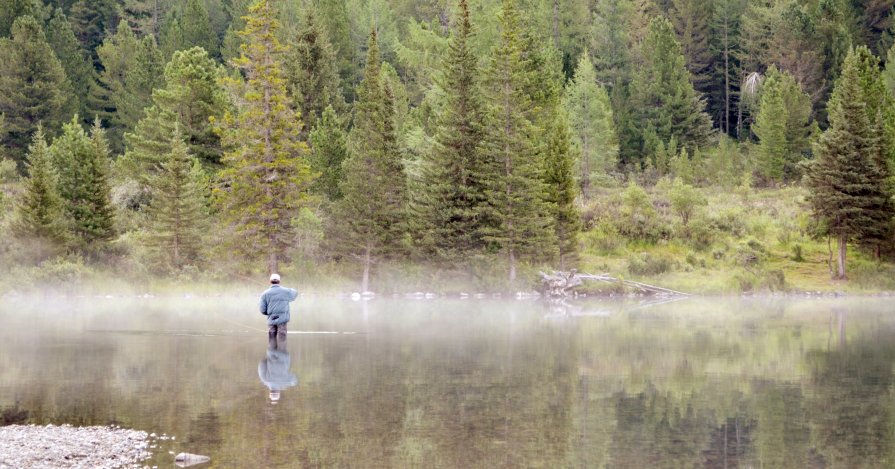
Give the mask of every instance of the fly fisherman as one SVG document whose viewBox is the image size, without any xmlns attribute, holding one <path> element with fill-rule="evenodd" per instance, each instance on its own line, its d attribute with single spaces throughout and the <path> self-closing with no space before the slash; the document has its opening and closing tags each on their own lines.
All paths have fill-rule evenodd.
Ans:
<svg viewBox="0 0 895 469">
<path fill-rule="evenodd" d="M 297 290 L 280 286 L 280 276 L 275 273 L 270 276 L 271 285 L 261 296 L 259 306 L 261 314 L 267 316 L 268 332 L 271 338 L 277 336 L 280 340 L 285 339 L 287 332 L 287 324 L 290 319 L 290 307 L 289 303 L 293 301 L 297 298 Z"/>
</svg>

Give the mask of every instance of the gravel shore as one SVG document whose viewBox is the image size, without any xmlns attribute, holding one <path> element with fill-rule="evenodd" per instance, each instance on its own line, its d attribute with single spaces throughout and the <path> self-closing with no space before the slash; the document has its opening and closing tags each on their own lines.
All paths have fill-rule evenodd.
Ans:
<svg viewBox="0 0 895 469">
<path fill-rule="evenodd" d="M 56 426 L 12 425 L 0 427 L 0 469 L 14 469 L 37 468 L 46 469 L 69 468 L 111 469 L 120 468 L 142 468 L 140 462 L 148 459 L 151 455 L 148 450 L 150 437 L 146 432 L 113 427 L 73 427 L 69 425 Z"/>
</svg>

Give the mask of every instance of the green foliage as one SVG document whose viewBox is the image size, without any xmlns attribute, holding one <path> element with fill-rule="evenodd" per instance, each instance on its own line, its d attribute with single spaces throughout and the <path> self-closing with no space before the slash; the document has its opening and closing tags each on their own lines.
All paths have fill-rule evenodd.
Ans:
<svg viewBox="0 0 895 469">
<path fill-rule="evenodd" d="M 490 105 L 485 134 L 481 147 L 483 166 L 482 175 L 487 201 L 487 209 L 481 216 L 487 221 L 483 231 L 484 240 L 506 255 L 510 283 L 516 280 L 516 265 L 519 260 L 552 257 L 555 244 L 553 222 L 544 200 L 545 189 L 540 174 L 542 163 L 538 157 L 537 143 L 531 137 L 536 133 L 531 119 L 537 118 L 535 103 L 529 91 L 536 86 L 531 61 L 532 51 L 524 46 L 532 44 L 523 37 L 523 27 L 519 13 L 513 0 L 504 0 L 502 12 L 500 41 L 493 50 L 485 82 L 486 97 Z"/>
<path fill-rule="evenodd" d="M 127 149 L 123 157 L 115 163 L 124 177 L 139 179 L 145 183 L 145 178 L 157 172 L 160 162 L 166 159 L 170 149 L 170 143 L 175 133 L 175 127 L 179 127 L 188 146 L 189 153 L 210 169 L 220 168 L 222 151 L 219 136 L 215 133 L 211 120 L 221 117 L 228 107 L 228 99 L 219 82 L 223 75 L 223 71 L 202 48 L 195 47 L 188 50 L 177 51 L 165 68 L 164 79 L 165 86 L 154 90 L 152 96 L 152 105 L 145 110 L 145 115 L 136 125 L 133 132 L 125 134 Z"/>
<path fill-rule="evenodd" d="M 604 179 L 615 169 L 619 149 L 608 92 L 597 83 L 594 68 L 585 51 L 579 60 L 574 77 L 565 90 L 564 103 L 566 109 L 573 142 L 579 155 L 577 177 L 581 192 L 585 201 L 592 196 L 592 184 Z"/>
<path fill-rule="evenodd" d="M 22 196 L 16 208 L 15 230 L 20 236 L 32 238 L 41 238 L 51 243 L 62 245 L 66 242 L 68 225 L 64 211 L 63 202 L 57 189 L 56 175 L 51 164 L 49 150 L 42 128 L 38 127 L 29 150 L 26 162 L 29 177 L 25 180 Z"/>
<path fill-rule="evenodd" d="M 313 185 L 313 191 L 323 195 L 333 202 L 342 196 L 339 184 L 343 177 L 342 165 L 348 154 L 347 139 L 344 122 L 336 113 L 332 106 L 327 106 L 318 120 L 316 126 L 309 135 L 309 140 L 311 147 L 311 167 L 318 176 Z"/>
<path fill-rule="evenodd" d="M 680 179 L 675 179 L 669 195 L 672 210 L 681 217 L 682 222 L 686 226 L 691 218 L 699 207 L 707 205 L 707 202 L 701 192 L 692 186 L 685 183 Z"/>
<path fill-rule="evenodd" d="M 195 265 L 200 258 L 202 243 L 202 234 L 207 223 L 205 210 L 204 195 L 207 189 L 203 186 L 204 176 L 200 165 L 189 153 L 185 142 L 176 128 L 174 137 L 170 140 L 170 151 L 158 169 L 158 174 L 149 178 L 149 185 L 154 195 L 147 214 L 149 237 L 149 243 L 164 266 L 177 271 L 187 265 Z"/>
<path fill-rule="evenodd" d="M 39 18 L 39 12 L 43 2 L 32 0 L 0 0 L 0 37 L 7 37 L 11 35 L 14 23 L 17 18 L 25 16 L 29 16 Z"/>
<path fill-rule="evenodd" d="M 300 113 L 308 129 L 315 127 L 317 120 L 328 106 L 332 106 L 335 110 L 342 111 L 345 105 L 341 93 L 335 51 L 330 43 L 325 31 L 318 22 L 316 11 L 313 6 L 307 6 L 303 23 L 284 60 L 284 74 L 287 81 L 287 88 L 292 94 L 295 106 Z"/>
<path fill-rule="evenodd" d="M 145 109 L 151 104 L 153 90 L 163 85 L 164 71 L 164 59 L 151 36 L 138 39 L 123 20 L 114 35 L 108 37 L 97 50 L 103 69 L 99 79 L 101 85 L 95 106 L 100 107 L 98 116 L 106 122 L 110 135 L 110 144 L 115 152 L 119 153 L 123 147 L 123 134 L 133 129 L 142 117 Z"/>
<path fill-rule="evenodd" d="M 573 164 L 576 155 L 570 144 L 569 132 L 564 110 L 558 109 L 552 126 L 547 129 L 548 137 L 545 168 L 546 200 L 553 212 L 555 236 L 557 241 L 559 266 L 561 270 L 565 270 L 569 267 L 576 264 L 578 257 L 578 236 L 581 229 L 581 219 L 575 200 L 578 192 L 575 182 Z"/>
<path fill-rule="evenodd" d="M 200 46 L 212 57 L 218 56 L 219 52 L 218 39 L 212 28 L 208 11 L 203 0 L 186 0 L 182 7 L 171 11 L 166 20 L 160 43 L 166 57 L 171 57 L 174 52 Z"/>
<path fill-rule="evenodd" d="M 240 33 L 244 39 L 241 56 L 233 62 L 245 73 L 245 84 L 231 78 L 229 84 L 238 90 L 235 111 L 224 116 L 221 128 L 222 144 L 228 149 L 223 158 L 225 169 L 220 173 L 221 183 L 216 190 L 223 220 L 232 231 L 230 242 L 237 251 L 247 258 L 265 257 L 269 272 L 278 272 L 280 259 L 287 259 L 288 248 L 294 241 L 294 230 L 291 220 L 305 203 L 312 178 L 308 157 L 309 151 L 306 143 L 299 140 L 301 121 L 289 104 L 282 68 L 283 47 L 275 35 L 279 25 L 274 8 L 269 0 L 262 0 L 250 7 L 245 30 Z"/>
<path fill-rule="evenodd" d="M 376 30 L 371 30 L 364 78 L 358 89 L 358 100 L 355 105 L 355 123 L 349 135 L 349 155 L 343 166 L 344 179 L 341 186 L 342 198 L 338 203 L 336 209 L 339 251 L 362 259 L 364 266 L 363 290 L 368 288 L 370 266 L 374 259 L 388 257 L 402 251 L 406 216 L 406 181 L 395 129 L 394 98 L 390 88 L 382 77 Z"/>
<path fill-rule="evenodd" d="M 484 131 L 482 124 L 484 106 L 477 58 L 470 45 L 474 37 L 466 0 L 460 0 L 460 19 L 448 47 L 448 52 L 444 59 L 438 84 L 443 96 L 435 117 L 434 142 L 429 153 L 424 154 L 420 172 L 420 189 L 416 191 L 413 202 L 414 220 L 422 231 L 419 242 L 425 250 L 432 252 L 440 259 L 461 259 L 484 248 L 479 214 L 485 202 L 480 147 Z"/>
<path fill-rule="evenodd" d="M 621 150 L 622 161 L 627 164 L 643 162 L 643 153 L 650 156 L 656 152 L 656 144 L 676 138 L 680 145 L 691 150 L 707 144 L 711 130 L 711 120 L 704 110 L 704 102 L 693 88 L 680 47 L 670 23 L 665 18 L 658 18 L 651 21 L 642 45 L 643 65 L 635 71 L 630 87 L 630 107 L 635 126 L 631 140 L 625 140 Z"/>
<path fill-rule="evenodd" d="M 1 142 L 12 149 L 11 156 L 18 161 L 22 161 L 27 146 L 40 123 L 52 130 L 68 116 L 62 115 L 70 90 L 70 84 L 66 78 L 65 71 L 47 41 L 41 24 L 31 16 L 21 16 L 12 23 L 11 38 L 0 38 L 0 114 L 5 116 L 4 132 L 0 137 Z"/>
<path fill-rule="evenodd" d="M 631 255 L 628 259 L 627 269 L 629 273 L 636 275 L 659 275 L 674 270 L 676 267 L 674 260 L 664 256 L 655 256 L 649 253 L 643 253 L 638 255 Z"/>
<path fill-rule="evenodd" d="M 66 108 L 66 114 L 78 114 L 84 116 L 88 114 L 87 99 L 89 94 L 96 85 L 96 76 L 90 60 L 81 47 L 76 38 L 67 17 L 60 9 L 56 9 L 47 26 L 47 40 L 60 62 L 70 83 L 70 91 Z"/>
<path fill-rule="evenodd" d="M 108 176 L 110 156 L 104 133 L 97 119 L 89 134 L 83 130 L 76 115 L 70 123 L 64 125 L 62 135 L 55 140 L 50 148 L 50 154 L 58 175 L 58 189 L 63 201 L 66 215 L 70 223 L 71 246 L 85 253 L 96 254 L 104 248 L 104 244 L 115 236 L 113 210 L 111 206 Z"/>
<path fill-rule="evenodd" d="M 883 103 L 888 103 L 888 96 L 870 84 L 881 82 L 876 67 L 868 67 L 868 57 L 872 57 L 865 46 L 850 52 L 844 63 L 841 77 L 831 98 L 830 115 L 830 127 L 822 136 L 816 150 L 817 156 L 809 171 L 808 182 L 811 193 L 808 199 L 815 214 L 826 222 L 828 233 L 839 240 L 840 248 L 838 277 L 845 277 L 845 243 L 850 240 L 860 240 L 870 243 L 878 243 L 886 237 L 895 208 L 888 183 L 889 173 L 886 161 L 887 144 L 882 111 Z M 875 113 L 868 115 L 873 109 L 878 109 Z"/>
<path fill-rule="evenodd" d="M 811 105 L 809 96 L 802 91 L 800 86 L 789 73 L 780 72 L 773 65 L 768 71 L 762 86 L 758 110 L 752 130 L 759 139 L 756 164 L 758 172 L 764 180 L 772 184 L 798 179 L 798 163 L 804 159 L 809 152 Z"/>
</svg>

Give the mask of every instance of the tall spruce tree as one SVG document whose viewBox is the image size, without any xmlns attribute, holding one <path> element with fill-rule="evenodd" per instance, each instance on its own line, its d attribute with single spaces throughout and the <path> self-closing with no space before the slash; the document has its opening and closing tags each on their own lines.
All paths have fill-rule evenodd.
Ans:
<svg viewBox="0 0 895 469">
<path fill-rule="evenodd" d="M 138 39 L 123 20 L 114 35 L 108 37 L 97 51 L 103 67 L 100 77 L 101 96 L 97 101 L 103 112 L 96 112 L 107 123 L 110 135 L 110 142 L 114 151 L 119 154 L 123 147 L 123 134 L 133 129 L 151 102 L 152 91 L 163 84 L 164 62 L 162 55 L 151 36 Z"/>
<path fill-rule="evenodd" d="M 638 138 L 621 149 L 622 157 L 626 163 L 639 162 L 643 155 L 652 156 L 656 150 L 656 143 L 670 141 L 673 136 L 684 147 L 692 149 L 707 144 L 711 131 L 711 120 L 704 110 L 705 103 L 692 86 L 680 46 L 675 38 L 672 26 L 666 18 L 656 18 L 651 21 L 642 46 L 643 64 L 635 73 L 630 86 L 630 97 L 631 107 L 638 130 Z M 644 136 L 652 132 L 656 133 L 652 142 Z M 640 147 L 630 145 L 636 142 Z"/>
<path fill-rule="evenodd" d="M 675 30 L 687 68 L 691 75 L 691 81 L 697 92 L 707 94 L 714 86 L 711 80 L 712 53 L 710 44 L 713 7 L 713 0 L 671 0 L 671 7 L 669 11 L 669 16 Z"/>
<path fill-rule="evenodd" d="M 868 94 L 864 83 L 868 81 L 867 70 L 862 74 L 864 54 L 872 56 L 863 45 L 858 51 L 852 49 L 846 58 L 828 107 L 830 126 L 822 136 L 816 148 L 816 157 L 808 171 L 809 202 L 815 214 L 825 222 L 828 234 L 838 241 L 838 267 L 834 277 L 840 279 L 846 278 L 846 255 L 848 242 L 876 237 L 890 225 L 895 210 L 888 184 L 889 171 L 884 162 L 885 156 L 884 122 L 880 108 L 886 97 L 880 93 Z M 868 114 L 868 108 L 878 108 L 876 113 Z"/>
<path fill-rule="evenodd" d="M 343 119 L 339 117 L 332 106 L 327 106 L 318 120 L 316 126 L 310 133 L 309 138 L 312 153 L 312 169 L 319 175 L 315 181 L 313 189 L 316 193 L 324 195 L 330 201 L 338 200 L 342 195 L 339 184 L 342 179 L 342 165 L 348 154 L 346 127 Z"/>
<path fill-rule="evenodd" d="M 2 143 L 11 148 L 11 156 L 21 163 L 26 149 L 37 126 L 42 123 L 47 130 L 54 130 L 63 118 L 61 114 L 67 100 L 66 92 L 71 88 L 63 68 L 47 41 L 40 23 L 31 16 L 24 16 L 17 19 L 13 25 L 11 38 L 0 38 L 0 114 L 5 115 L 5 125 Z"/>
<path fill-rule="evenodd" d="M 740 44 L 742 16 L 746 6 L 746 0 L 718 0 L 712 3 L 712 14 L 710 47 L 712 54 L 710 69 L 711 80 L 713 84 L 707 92 L 707 109 L 719 130 L 731 136 L 736 136 L 739 93 L 741 79 Z"/>
<path fill-rule="evenodd" d="M 337 110 L 342 110 L 344 103 L 341 92 L 335 52 L 318 20 L 315 7 L 311 5 L 306 7 L 304 22 L 290 48 L 286 60 L 284 73 L 296 107 L 301 113 L 307 127 L 305 132 L 314 127 L 317 120 L 327 106 L 332 106 Z"/>
<path fill-rule="evenodd" d="M 619 149 L 609 97 L 605 89 L 597 83 L 593 67 L 586 51 L 580 58 L 573 80 L 566 87 L 564 102 L 572 140 L 578 155 L 576 178 L 583 198 L 587 200 L 592 196 L 594 180 L 607 175 L 615 168 Z"/>
<path fill-rule="evenodd" d="M 810 151 L 809 141 L 812 130 L 811 121 L 812 108 L 810 97 L 801 88 L 792 75 L 777 70 L 773 65 L 767 72 L 761 90 L 758 110 L 752 130 L 759 139 L 758 156 L 758 171 L 766 182 L 773 183 L 796 180 L 800 177 L 799 163 L 807 157 Z"/>
<path fill-rule="evenodd" d="M 364 76 L 357 90 L 358 99 L 355 105 L 354 125 L 349 136 L 349 156 L 343 166 L 344 178 L 341 185 L 342 198 L 337 205 L 336 211 L 341 223 L 337 226 L 342 251 L 361 260 L 363 265 L 362 290 L 368 290 L 371 268 L 375 261 L 392 255 L 401 250 L 406 222 L 406 182 L 394 124 L 395 118 L 392 92 L 382 78 L 376 29 L 370 32 Z"/>
<path fill-rule="evenodd" d="M 87 97 L 95 84 L 95 74 L 92 63 L 82 49 L 74 34 L 68 19 L 61 9 L 57 8 L 48 23 L 47 32 L 47 40 L 60 62 L 70 83 L 70 89 L 64 118 L 68 118 L 72 114 L 77 113 L 83 116 L 87 116 Z"/>
<path fill-rule="evenodd" d="M 55 172 L 50 161 L 49 149 L 42 128 L 38 127 L 33 137 L 33 141 L 29 148 L 26 164 L 28 172 L 28 177 L 24 182 L 23 192 L 17 208 L 17 214 L 14 225 L 15 231 L 25 237 L 48 241 L 54 244 L 62 245 L 66 242 L 68 226 L 63 208 L 63 202 L 58 192 Z"/>
<path fill-rule="evenodd" d="M 471 47 L 474 36 L 467 0 L 460 0 L 458 16 L 443 64 L 438 85 L 443 94 L 443 102 L 436 117 L 435 142 L 421 169 L 421 190 L 415 194 L 413 202 L 415 215 L 419 224 L 422 245 L 440 258 L 451 262 L 462 261 L 466 256 L 481 251 L 484 246 L 481 238 L 479 212 L 484 201 L 484 190 L 481 179 L 479 144 L 482 138 L 483 104 L 478 73 L 478 59 Z"/>
<path fill-rule="evenodd" d="M 565 109 L 557 108 L 547 134 L 545 170 L 544 179 L 546 186 L 546 199 L 553 213 L 555 236 L 557 243 L 557 259 L 561 270 L 565 270 L 577 263 L 578 257 L 578 235 L 581 229 L 581 218 L 575 202 L 578 191 L 575 181 L 574 172 L 575 149 L 571 146 L 569 129 Z"/>
<path fill-rule="evenodd" d="M 206 50 L 210 56 L 215 57 L 219 55 L 219 41 L 212 28 L 208 11 L 203 0 L 186 0 L 182 7 L 171 11 L 168 16 L 161 36 L 160 47 L 166 57 L 171 57 L 176 51 L 188 49 L 194 47 L 200 47 Z"/>
<path fill-rule="evenodd" d="M 118 160 L 117 165 L 131 175 L 147 176 L 155 172 L 159 164 L 168 157 L 171 141 L 178 126 L 192 156 L 212 170 L 220 167 L 222 150 L 219 137 L 215 132 L 211 120 L 220 118 L 228 107 L 227 97 L 219 82 L 224 72 L 203 48 L 195 47 L 190 49 L 176 52 L 165 68 L 164 87 L 155 89 L 152 95 L 152 106 L 145 110 L 145 115 L 135 127 L 133 132 L 125 134 L 127 149 L 122 159 Z"/>
<path fill-rule="evenodd" d="M 148 210 L 149 244 L 166 268 L 176 270 L 188 265 L 195 265 L 201 253 L 202 234 L 207 223 L 203 197 L 205 190 L 203 183 L 204 176 L 200 165 L 189 153 L 187 145 L 177 127 L 170 142 L 170 150 L 161 164 L 158 172 L 148 180 L 154 194 Z"/>
<path fill-rule="evenodd" d="M 266 256 L 266 265 L 271 273 L 279 271 L 281 261 L 288 259 L 288 248 L 295 240 L 295 230 L 292 221 L 305 202 L 312 177 L 308 161 L 308 148 L 306 143 L 298 139 L 301 121 L 289 105 L 282 65 L 284 50 L 276 35 L 279 28 L 276 11 L 269 0 L 260 0 L 249 9 L 245 30 L 241 32 L 243 42 L 241 56 L 233 62 L 245 74 L 245 83 L 231 83 L 235 87 L 242 87 L 234 113 L 227 113 L 223 119 L 222 142 L 228 150 L 224 155 L 225 168 L 221 174 L 222 185 L 216 190 L 224 221 L 232 227 L 234 247 L 248 258 Z"/>
<path fill-rule="evenodd" d="M 110 188 L 108 180 L 108 168 L 110 160 L 109 148 L 98 119 L 94 124 L 89 135 L 81 126 L 77 115 L 69 123 L 64 125 L 62 135 L 55 140 L 50 148 L 53 162 L 58 174 L 59 192 L 63 200 L 67 216 L 71 223 L 72 247 L 89 254 L 97 254 L 101 249 L 103 243 L 112 239 L 114 235 L 114 214 L 110 198 Z"/>
<path fill-rule="evenodd" d="M 486 203 L 480 215 L 483 239 L 506 256 L 509 282 L 515 282 L 519 261 L 553 258 L 556 245 L 552 217 L 545 199 L 546 190 L 542 177 L 543 162 L 532 136 L 535 132 L 531 119 L 537 117 L 528 88 L 532 83 L 526 51 L 523 47 L 523 26 L 514 0 L 504 0 L 500 20 L 500 38 L 493 50 L 485 82 L 486 97 L 490 106 L 485 135 L 480 146 L 482 162 L 482 181 L 485 188 Z"/>
<path fill-rule="evenodd" d="M 758 113 L 752 129 L 759 140 L 757 150 L 756 169 L 763 179 L 769 184 L 781 183 L 783 179 L 784 167 L 788 154 L 788 148 L 786 136 L 786 125 L 789 118 L 788 111 L 783 98 L 783 91 L 778 81 L 772 80 L 763 87 Z"/>
</svg>

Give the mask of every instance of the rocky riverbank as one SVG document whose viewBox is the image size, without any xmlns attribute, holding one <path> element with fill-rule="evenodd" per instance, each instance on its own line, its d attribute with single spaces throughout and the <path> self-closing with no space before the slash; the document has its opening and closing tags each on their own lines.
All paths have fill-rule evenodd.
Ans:
<svg viewBox="0 0 895 469">
<path fill-rule="evenodd" d="M 131 430 L 113 426 L 73 427 L 69 425 L 55 426 L 11 425 L 0 427 L 0 469 L 41 468 L 50 469 L 63 468 L 108 469 L 145 467 L 140 463 L 152 456 L 149 451 L 150 435 L 143 431 Z"/>
</svg>

